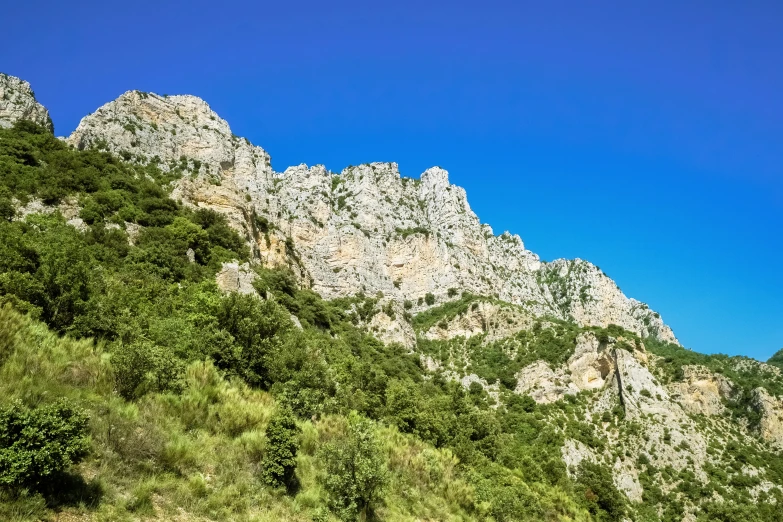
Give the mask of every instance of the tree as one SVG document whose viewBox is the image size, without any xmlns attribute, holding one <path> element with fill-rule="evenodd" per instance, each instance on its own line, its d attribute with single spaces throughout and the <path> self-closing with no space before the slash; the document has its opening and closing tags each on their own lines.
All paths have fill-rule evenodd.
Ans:
<svg viewBox="0 0 783 522">
<path fill-rule="evenodd" d="M 16 213 L 16 209 L 10 198 L 4 196 L 0 193 L 0 220 L 11 221 L 15 217 Z"/>
<path fill-rule="evenodd" d="M 767 362 L 767 364 L 773 365 L 783 369 L 783 347 L 782 349 L 775 353 Z"/>
<path fill-rule="evenodd" d="M 386 411 L 389 422 L 395 425 L 403 432 L 412 433 L 416 427 L 417 409 L 417 405 L 421 402 L 421 398 L 416 394 L 417 389 L 414 383 L 409 379 L 403 380 L 394 380 L 390 382 L 385 391 L 386 407 Z"/>
<path fill-rule="evenodd" d="M 67 471 L 70 466 L 79 462 L 87 453 L 89 446 L 89 440 L 87 436 L 87 415 L 65 401 L 30 409 L 18 401 L 7 407 L 0 410 L 0 486 L 11 489 L 40 486 L 48 479 L 60 473 Z"/>
<path fill-rule="evenodd" d="M 320 453 L 320 458 L 324 461 L 325 467 L 324 487 L 329 495 L 329 504 L 333 511 L 344 520 L 366 520 L 379 500 L 388 481 L 388 474 L 385 461 L 371 422 L 352 410 L 348 417 L 347 431 L 335 441 L 325 444 Z"/>
<path fill-rule="evenodd" d="M 296 424 L 294 415 L 288 408 L 278 409 L 272 417 L 266 429 L 267 447 L 262 463 L 262 478 L 269 485 L 273 487 L 280 487 L 284 486 L 291 490 L 295 480 L 296 456 L 299 446 L 299 441 L 298 437 L 300 430 Z"/>
<path fill-rule="evenodd" d="M 125 345 L 119 345 L 112 354 L 112 362 L 115 372 L 115 382 L 118 393 L 123 397 L 129 400 L 138 398 L 149 392 L 161 392 L 177 390 L 180 386 L 180 380 L 184 364 L 167 349 L 145 341 L 140 341 Z"/>
<path fill-rule="evenodd" d="M 625 515 L 626 509 L 625 499 L 615 486 L 610 472 L 603 466 L 584 460 L 579 465 L 576 476 L 578 486 L 584 490 L 584 499 L 590 512 L 594 514 L 598 520 L 615 521 L 622 520 Z"/>
</svg>

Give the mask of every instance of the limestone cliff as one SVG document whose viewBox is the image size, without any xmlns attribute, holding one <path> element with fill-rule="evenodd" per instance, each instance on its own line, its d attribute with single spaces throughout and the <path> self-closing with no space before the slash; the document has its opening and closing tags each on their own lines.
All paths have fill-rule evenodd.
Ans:
<svg viewBox="0 0 783 522">
<path fill-rule="evenodd" d="M 294 258 L 303 278 L 322 296 L 330 298 L 363 292 L 372 296 L 379 292 L 398 301 L 412 301 L 414 313 L 426 307 L 424 296 L 432 293 L 440 303 L 456 290 L 497 297 L 506 302 L 525 305 L 534 316 L 549 315 L 587 325 L 604 326 L 614 323 L 639 334 L 676 342 L 671 329 L 647 306 L 624 295 L 614 282 L 595 266 L 583 260 L 544 262 L 526 248 L 519 236 L 506 233 L 497 235 L 471 211 L 464 189 L 450 184 L 447 171 L 437 167 L 426 170 L 418 180 L 401 176 L 396 163 L 376 163 L 347 168 L 337 175 L 320 166 L 296 166 L 279 173 L 272 170 L 267 152 L 232 134 L 227 123 L 215 114 L 204 101 L 192 96 L 161 96 L 131 90 L 84 118 L 67 141 L 77 148 L 101 147 L 141 163 L 155 162 L 164 170 L 176 169 L 184 173 L 171 194 L 187 204 L 212 208 L 226 215 L 231 225 L 244 233 L 253 248 L 256 259 L 274 265 Z"/>
<path fill-rule="evenodd" d="M 19 120 L 30 120 L 53 131 L 52 121 L 46 108 L 37 101 L 29 83 L 18 78 L 0 73 L 0 127 L 9 127 Z"/>
<path fill-rule="evenodd" d="M 131 90 L 85 118 L 67 141 L 74 147 L 110 150 L 123 158 L 181 174 L 172 188 L 172 196 L 187 205 L 211 208 L 223 214 L 251 245 L 256 264 L 291 266 L 311 288 L 328 298 L 364 293 L 361 315 L 356 301 L 349 300 L 355 323 L 386 343 L 399 343 L 418 353 L 424 369 L 436 376 L 458 382 L 478 401 L 486 391 L 489 407 L 500 408 L 526 395 L 541 406 L 536 412 L 562 441 L 561 454 L 570 471 L 585 459 L 601 462 L 610 469 L 616 486 L 634 503 L 649 495 L 680 495 L 682 520 L 694 520 L 700 498 L 690 485 L 720 479 L 754 498 L 783 487 L 763 479 L 764 457 L 783 448 L 783 372 L 778 368 L 745 358 L 726 358 L 719 366 L 703 359 L 669 357 L 652 338 L 676 343 L 672 330 L 646 305 L 628 297 L 597 267 L 581 259 L 543 262 L 514 234 L 495 235 L 470 209 L 464 189 L 449 184 L 447 171 L 431 167 L 417 179 L 402 177 L 395 163 L 376 163 L 347 168 L 337 175 L 320 166 L 298 166 L 274 172 L 267 152 L 232 134 L 227 123 L 195 96 L 161 96 Z M 23 118 L 51 127 L 47 111 L 37 103 L 27 82 L 0 75 L 0 125 L 8 126 Z M 255 265 L 224 262 L 216 282 L 225 292 L 257 293 Z M 19 219 L 31 213 L 60 212 L 71 225 L 84 230 L 76 197 L 50 206 L 34 198 L 18 209 Z M 616 324 L 628 330 L 577 328 L 559 318 L 587 327 Z M 131 242 L 139 234 L 139 225 L 125 223 Z"/>
</svg>

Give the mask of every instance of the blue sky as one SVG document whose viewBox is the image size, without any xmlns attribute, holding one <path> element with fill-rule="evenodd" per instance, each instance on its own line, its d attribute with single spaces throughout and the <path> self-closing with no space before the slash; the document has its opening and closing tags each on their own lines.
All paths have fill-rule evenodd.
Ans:
<svg viewBox="0 0 783 522">
<path fill-rule="evenodd" d="M 685 345 L 699 351 L 743 354 L 764 359 L 783 346 L 783 232 L 783 2 L 678 2 L 438 2 L 229 2 L 45 2 L 31 0 L 4 6 L 4 45 L 0 47 L 0 71 L 26 78 L 52 114 L 58 135 L 70 133 L 81 117 L 127 90 L 138 89 L 165 94 L 189 93 L 204 97 L 238 134 L 269 150 L 277 171 L 297 163 L 322 164 L 333 170 L 368 161 L 397 161 L 404 175 L 417 176 L 430 165 L 449 169 L 452 182 L 466 187 L 473 210 L 498 233 L 507 230 L 520 234 L 528 247 L 546 259 L 580 257 L 594 262 L 617 281 L 624 292 L 657 308 Z"/>
</svg>

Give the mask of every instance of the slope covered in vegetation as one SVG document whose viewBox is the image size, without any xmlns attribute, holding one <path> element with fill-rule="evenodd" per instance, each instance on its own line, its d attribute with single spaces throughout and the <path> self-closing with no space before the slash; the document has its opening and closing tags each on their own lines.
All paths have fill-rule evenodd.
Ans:
<svg viewBox="0 0 783 522">
<path fill-rule="evenodd" d="M 385 346 L 352 324 L 350 311 L 357 299 L 326 302 L 310 291 L 300 289 L 287 271 L 262 270 L 256 285 L 272 298 L 220 294 L 213 277 L 222 260 L 247 257 L 240 240 L 215 213 L 187 211 L 166 197 L 165 178 L 154 166 L 141 169 L 103 153 L 73 151 L 43 130 L 23 121 L 0 135 L 5 218 L 0 225 L 2 240 L 0 288 L 3 303 L 3 403 L 30 413 L 63 397 L 88 416 L 89 449 L 78 467 L 56 470 L 70 475 L 74 486 L 54 493 L 47 481 L 5 491 L 3 508 L 10 519 L 34 518 L 63 505 L 108 519 L 181 513 L 215 519 L 356 517 L 374 513 L 385 519 L 549 518 L 588 519 L 588 515 L 557 456 L 557 443 L 524 402 L 496 413 L 482 396 L 469 396 L 458 383 L 426 378 L 417 358 L 393 346 Z M 262 463 L 276 451 L 265 432 L 277 410 L 297 415 L 295 484 L 270 485 Z M 53 206 L 70 197 L 77 197 L 85 225 L 82 231 L 67 224 L 57 212 L 16 218 L 17 207 L 36 197 Z M 379 476 L 340 484 L 329 480 L 345 461 L 352 463 L 367 459 Z M 289 318 L 292 311 L 303 323 L 300 331 Z"/>
<path fill-rule="evenodd" d="M 168 183 L 181 172 L 162 173 L 154 163 L 140 167 L 98 151 L 75 151 L 32 123 L 20 122 L 0 136 L 0 519 L 29 520 L 83 515 L 93 520 L 369 520 L 677 520 L 686 503 L 701 506 L 701 520 L 781 520 L 781 492 L 750 494 L 760 481 L 741 473 L 743 464 L 754 464 L 772 483 L 783 484 L 781 457 L 736 438 L 737 448 L 717 448 L 724 459 L 743 459 L 730 472 L 716 469 L 709 485 L 699 488 L 687 473 L 640 464 L 647 493 L 641 502 L 630 503 L 612 481 L 610 458 L 624 446 L 610 446 L 603 437 L 606 426 L 627 438 L 638 436 L 638 426 L 624 423 L 621 412 L 602 420 L 589 417 L 596 393 L 584 392 L 547 405 L 513 393 L 514 374 L 533 360 L 562 364 L 573 353 L 577 336 L 586 330 L 564 321 L 545 321 L 508 339 L 485 344 L 481 338 L 418 342 L 417 353 L 377 341 L 362 326 L 375 301 L 362 295 L 328 302 L 299 285 L 289 270 L 256 267 L 258 295 L 223 294 L 214 281 L 222 262 L 249 258 L 243 241 L 217 213 L 186 208 L 168 198 Z M 650 348 L 662 358 L 662 379 L 699 356 L 662 342 Z M 567 438 L 608 457 L 567 470 L 561 451 Z M 422 329 L 472 306 L 472 295 L 413 320 Z M 481 385 L 462 386 L 450 368 L 457 354 L 461 369 L 499 385 L 492 395 Z M 722 369 L 749 389 L 758 383 L 717 357 L 695 361 Z M 440 371 L 426 371 L 419 360 L 424 353 L 444 364 Z M 79 220 L 67 221 L 60 210 L 78 208 Z M 599 335 L 634 336 L 613 328 Z M 41 467 L 42 441 L 50 458 Z M 661 489 L 662 483 L 679 484 L 674 491 Z"/>
</svg>

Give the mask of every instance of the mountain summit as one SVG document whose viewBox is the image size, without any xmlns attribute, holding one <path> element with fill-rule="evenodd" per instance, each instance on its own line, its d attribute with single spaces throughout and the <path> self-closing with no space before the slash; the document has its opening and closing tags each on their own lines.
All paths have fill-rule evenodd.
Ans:
<svg viewBox="0 0 783 522">
<path fill-rule="evenodd" d="M 463 292 L 491 296 L 520 306 L 532 317 L 550 316 L 590 327 L 616 324 L 643 337 L 677 342 L 672 330 L 645 304 L 625 296 L 615 283 L 596 266 L 580 259 L 545 262 L 526 248 L 519 236 L 506 232 L 498 236 L 471 211 L 464 189 L 450 184 L 446 170 L 433 166 L 416 179 L 401 177 L 396 163 L 375 163 L 349 167 L 337 175 L 320 166 L 296 166 L 279 173 L 272 170 L 268 153 L 231 133 L 230 127 L 202 100 L 192 96 L 163 96 L 131 90 L 84 118 L 66 141 L 79 149 L 97 147 L 142 164 L 155 162 L 163 169 L 183 172 L 171 196 L 195 207 L 211 208 L 227 216 L 230 223 L 248 239 L 257 260 L 278 263 L 292 255 L 311 288 L 326 298 L 379 293 L 400 303 L 411 301 L 415 312 L 433 305 L 424 301 L 428 293 L 440 304 Z M 275 225 L 273 231 L 258 225 L 258 220 Z"/>
<path fill-rule="evenodd" d="M 16 77 L 0 73 L 0 128 L 7 128 L 17 121 L 22 120 L 33 121 L 53 132 L 53 125 L 47 109 L 38 103 L 29 83 Z"/>
<path fill-rule="evenodd" d="M 464 189 L 450 184 L 447 170 L 433 166 L 417 179 L 402 177 L 395 162 L 350 166 L 337 175 L 320 166 L 298 165 L 276 173 L 266 151 L 239 137 L 201 98 L 129 91 L 84 118 L 69 138 L 55 139 L 49 117 L 26 82 L 0 74 L 0 519 L 171 520 L 390 520 L 783 522 L 783 374 L 779 352 L 767 364 L 747 358 L 700 354 L 683 348 L 658 314 L 625 294 L 598 267 L 580 259 L 543 262 L 512 233 L 496 234 L 471 211 Z"/>
</svg>

